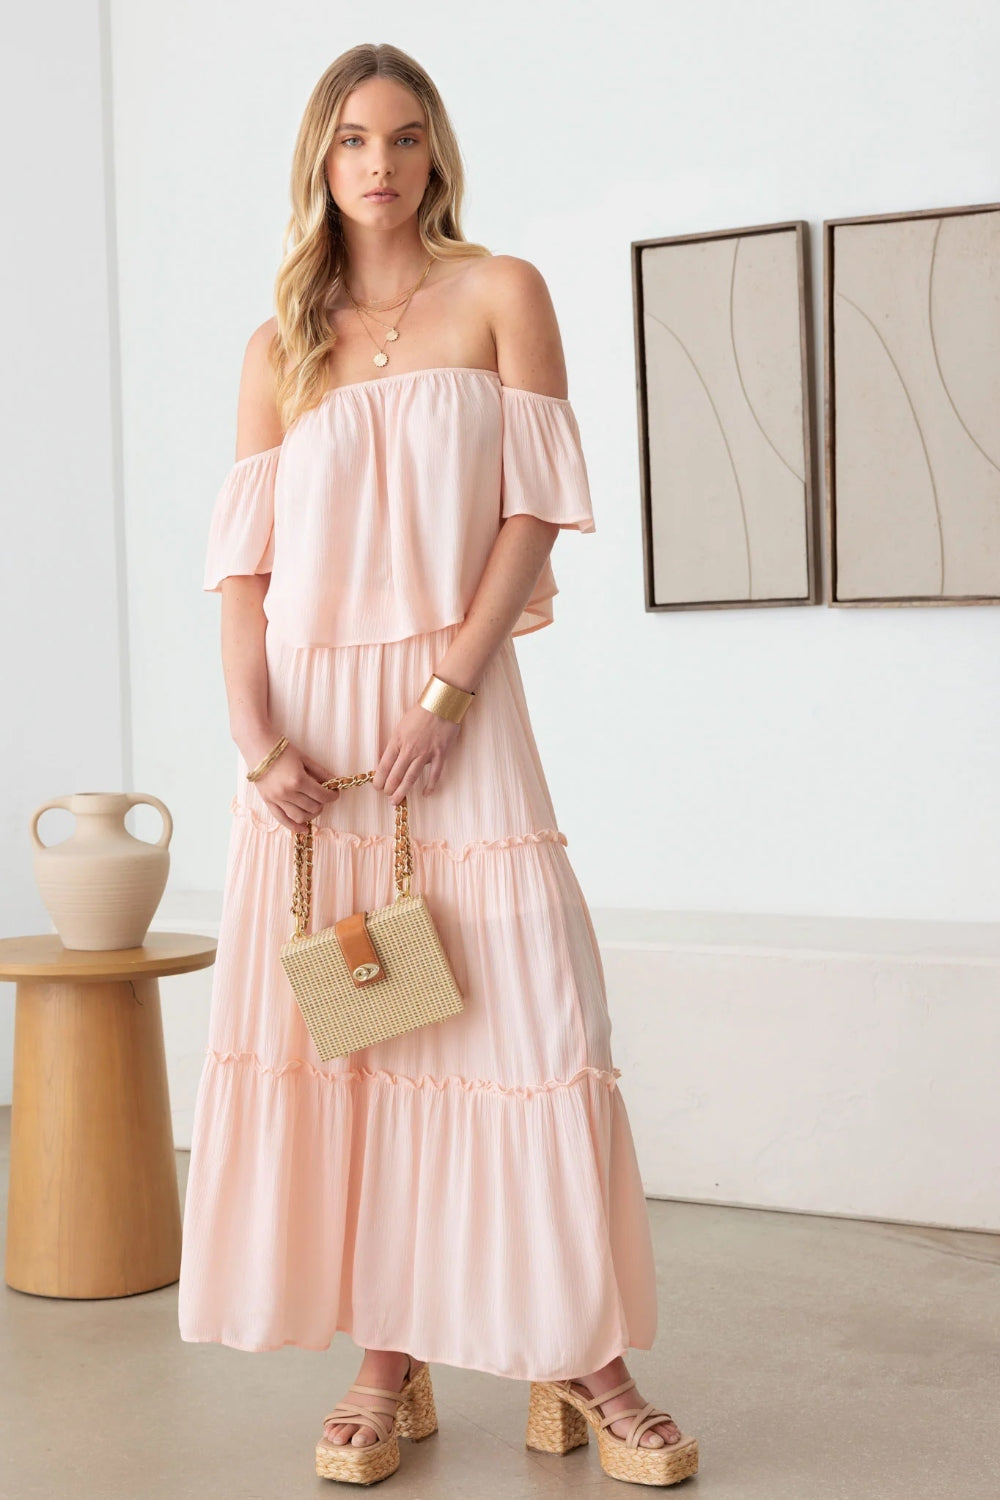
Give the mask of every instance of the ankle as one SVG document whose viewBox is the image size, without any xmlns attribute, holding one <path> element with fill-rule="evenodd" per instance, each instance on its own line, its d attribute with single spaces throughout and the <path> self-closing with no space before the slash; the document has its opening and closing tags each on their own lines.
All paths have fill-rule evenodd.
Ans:
<svg viewBox="0 0 1000 1500">
<path fill-rule="evenodd" d="M 574 1383 L 583 1384 L 590 1390 L 592 1396 L 596 1396 L 600 1391 L 610 1389 L 630 1378 L 623 1356 L 617 1356 L 603 1367 L 586 1375 L 574 1377 Z"/>
<path fill-rule="evenodd" d="M 411 1363 L 411 1358 L 406 1352 L 389 1350 L 365 1349 L 363 1353 L 362 1368 L 375 1369 L 389 1375 L 397 1374 L 401 1377 L 405 1375 Z M 417 1360 L 412 1360 L 412 1365 L 416 1364 Z"/>
</svg>

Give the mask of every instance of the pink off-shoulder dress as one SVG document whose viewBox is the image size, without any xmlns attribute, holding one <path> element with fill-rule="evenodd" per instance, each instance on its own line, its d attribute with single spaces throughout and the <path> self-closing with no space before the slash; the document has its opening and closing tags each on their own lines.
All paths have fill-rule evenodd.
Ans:
<svg viewBox="0 0 1000 1500">
<path fill-rule="evenodd" d="M 524 612 L 487 667 L 432 794 L 408 793 L 414 889 L 424 895 L 466 1003 L 462 1014 L 325 1063 L 319 1060 L 278 958 L 291 932 L 292 835 L 270 815 L 239 754 L 208 1039 L 194 1117 L 179 1287 L 180 1337 L 256 1351 L 291 1345 L 323 1350 L 343 1330 L 361 1347 L 400 1350 L 419 1358 L 530 1381 L 582 1376 L 631 1347 L 651 1348 L 658 1318 L 648 1212 L 613 1051 L 603 968 L 588 908 L 559 829 L 528 712 L 513 638 L 551 624 L 557 585 L 547 562 Z M 525 512 L 586 533 L 595 529 L 579 428 L 570 401 L 504 385 L 493 370 L 441 366 L 338 386 L 292 424 L 281 446 L 238 460 L 224 480 L 211 517 L 204 589 L 218 590 L 225 575 L 268 573 L 266 651 L 272 724 L 334 775 L 373 769 L 400 717 L 413 705 L 460 627 L 504 518 Z M 346 790 L 315 819 L 311 931 L 393 900 L 394 811 L 389 796 L 368 784 Z"/>
</svg>

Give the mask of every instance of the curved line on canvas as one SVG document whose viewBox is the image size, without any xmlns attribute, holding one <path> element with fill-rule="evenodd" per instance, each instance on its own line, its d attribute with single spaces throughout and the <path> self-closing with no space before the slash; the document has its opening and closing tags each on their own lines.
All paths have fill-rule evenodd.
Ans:
<svg viewBox="0 0 1000 1500">
<path fill-rule="evenodd" d="M 734 323 L 734 301 L 736 262 L 741 239 L 737 237 L 734 241 L 734 248 L 731 272 L 729 308 L 730 314 L 730 340 L 739 384 L 748 408 L 764 439 L 772 449 L 778 459 L 799 482 L 804 484 L 804 478 L 781 453 L 765 429 L 757 413 L 749 396 L 742 374 L 737 348 Z"/>
<path fill-rule="evenodd" d="M 941 515 L 933 471 L 921 427 L 911 398 L 901 373 L 886 343 L 874 322 L 865 311 L 842 292 L 838 292 L 837 296 L 856 310 L 870 325 L 883 348 L 897 378 L 909 406 L 924 455 L 931 487 L 939 544 L 939 593 L 944 594 L 945 557 Z"/>
<path fill-rule="evenodd" d="M 696 363 L 677 333 L 654 314 L 647 311 L 646 315 L 656 322 L 674 337 L 701 383 L 714 415 L 730 462 L 738 497 L 744 538 L 744 545 L 747 567 L 747 598 L 753 598 L 752 583 L 752 562 L 745 505 L 739 478 L 722 422 L 708 387 Z"/>
<path fill-rule="evenodd" d="M 984 448 L 963 420 L 943 374 L 934 331 L 932 292 L 934 272 L 936 263 L 938 239 L 944 222 L 939 219 L 933 240 L 928 279 L 928 306 L 927 310 L 928 326 L 935 364 L 941 385 L 957 419 L 971 442 L 992 466 L 1000 472 L 1000 466 Z"/>
</svg>

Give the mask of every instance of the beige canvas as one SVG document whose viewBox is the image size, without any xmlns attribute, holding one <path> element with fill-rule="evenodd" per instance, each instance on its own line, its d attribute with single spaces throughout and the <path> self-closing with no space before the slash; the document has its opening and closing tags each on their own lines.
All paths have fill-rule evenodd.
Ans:
<svg viewBox="0 0 1000 1500">
<path fill-rule="evenodd" d="M 798 235 L 794 227 L 647 245 L 641 252 L 641 356 L 648 458 L 648 556 L 652 572 L 652 605 L 809 600 L 808 439 L 804 417 L 806 375 Z"/>
<path fill-rule="evenodd" d="M 834 225 L 832 235 L 833 504 L 834 600 L 976 601 L 1000 596 L 1000 211 L 950 213 Z"/>
</svg>

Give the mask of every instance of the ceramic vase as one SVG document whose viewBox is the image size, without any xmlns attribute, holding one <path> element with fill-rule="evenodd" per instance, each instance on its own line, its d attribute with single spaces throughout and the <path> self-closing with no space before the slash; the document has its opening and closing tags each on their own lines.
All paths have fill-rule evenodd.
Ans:
<svg viewBox="0 0 1000 1500">
<path fill-rule="evenodd" d="M 169 870 L 172 818 L 166 806 L 154 796 L 143 794 L 84 792 L 48 800 L 33 813 L 29 830 L 34 847 L 34 874 L 39 891 L 65 948 L 88 950 L 128 949 L 142 945 L 164 890 Z M 159 841 L 152 843 L 134 837 L 125 826 L 125 813 L 140 803 L 157 808 L 164 823 Z M 37 826 L 42 813 L 53 808 L 66 809 L 76 816 L 72 834 L 59 844 L 45 845 L 38 836 Z"/>
</svg>

